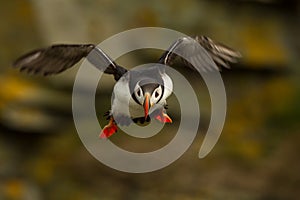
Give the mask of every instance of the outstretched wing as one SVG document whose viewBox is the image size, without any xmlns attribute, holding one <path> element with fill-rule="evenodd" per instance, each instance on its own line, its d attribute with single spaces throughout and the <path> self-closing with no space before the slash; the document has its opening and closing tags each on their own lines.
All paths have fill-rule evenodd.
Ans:
<svg viewBox="0 0 300 200">
<path fill-rule="evenodd" d="M 237 62 L 237 59 L 241 57 L 240 53 L 222 44 L 215 42 L 209 38 L 204 36 L 200 36 L 199 38 L 197 37 L 194 39 L 190 37 L 185 37 L 179 38 L 176 42 L 171 45 L 167 51 L 163 54 L 159 60 L 159 63 L 167 65 L 172 65 L 175 59 L 179 56 L 187 66 L 203 71 L 207 71 L 220 70 L 221 67 L 230 68 L 229 63 Z"/>
<path fill-rule="evenodd" d="M 16 60 L 13 64 L 14 67 L 26 72 L 36 74 L 48 75 L 55 74 L 62 72 L 73 66 L 83 58 L 88 56 L 88 60 L 96 67 L 105 73 L 113 74 L 117 81 L 127 70 L 119 66 L 115 63 L 100 49 L 96 47 L 92 44 L 82 44 L 78 45 L 61 44 L 59 45 L 53 45 L 49 47 L 35 50 L 28 53 L 22 56 Z"/>
<path fill-rule="evenodd" d="M 50 75 L 59 73 L 71 67 L 78 62 L 84 57 L 88 55 L 89 53 L 95 46 L 91 44 L 81 45 L 68 45 L 62 44 L 60 45 L 55 45 L 45 48 L 35 50 L 28 53 L 22 56 L 16 60 L 13 64 L 13 66 L 20 69 L 20 71 L 36 74 Z"/>
</svg>

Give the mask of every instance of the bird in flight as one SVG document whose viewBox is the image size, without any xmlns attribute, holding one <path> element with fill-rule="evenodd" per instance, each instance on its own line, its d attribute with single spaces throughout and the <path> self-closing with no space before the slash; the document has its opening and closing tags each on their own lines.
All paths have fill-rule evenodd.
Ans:
<svg viewBox="0 0 300 200">
<path fill-rule="evenodd" d="M 173 84 L 171 77 L 165 72 L 165 65 L 172 66 L 177 56 L 182 60 L 183 66 L 187 66 L 199 71 L 209 71 L 220 70 L 222 67 L 229 68 L 229 63 L 234 63 L 242 56 L 239 52 L 232 49 L 205 36 L 195 37 L 182 37 L 177 39 L 162 55 L 158 60 L 157 63 L 145 68 L 140 69 L 128 70 L 114 62 L 102 49 L 93 44 L 63 44 L 53 45 L 45 48 L 34 50 L 18 58 L 13 64 L 14 67 L 28 73 L 41 74 L 45 76 L 60 73 L 73 66 L 83 58 L 86 57 L 89 62 L 104 73 L 113 75 L 116 82 L 112 96 L 111 110 L 106 113 L 108 123 L 103 129 L 100 134 L 100 138 L 107 138 L 114 134 L 118 129 L 118 125 L 122 126 L 131 124 L 133 122 L 143 122 L 155 119 L 163 123 L 169 123 L 173 122 L 166 112 L 166 108 L 167 104 L 166 99 L 172 94 Z"/>
</svg>

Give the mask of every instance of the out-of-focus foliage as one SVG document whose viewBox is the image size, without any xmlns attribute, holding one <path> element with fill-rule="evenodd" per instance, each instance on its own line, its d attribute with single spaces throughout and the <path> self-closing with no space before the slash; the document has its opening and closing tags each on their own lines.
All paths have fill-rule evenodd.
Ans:
<svg viewBox="0 0 300 200">
<path fill-rule="evenodd" d="M 122 1 L 104 0 L 100 1 L 88 0 L 42 0 L 22 1 L 0 1 L 0 37 L 1 41 L 0 54 L 0 199 L 176 199 L 295 199 L 299 198 L 300 162 L 298 154 L 300 150 L 300 129 L 299 124 L 300 114 L 299 59 L 300 41 L 299 37 L 300 5 L 297 1 L 270 0 L 266 1 L 246 1 L 232 0 L 228 1 L 192 0 L 145 1 L 135 0 Z M 115 171 L 101 164 L 87 152 L 77 136 L 72 119 L 71 106 L 72 87 L 77 67 L 57 76 L 44 78 L 24 75 L 11 68 L 11 64 L 16 57 L 29 50 L 54 43 L 99 43 L 108 37 L 121 31 L 142 26 L 158 26 L 177 30 L 190 35 L 207 35 L 240 51 L 244 58 L 230 70 L 222 72 L 228 97 L 227 119 L 221 138 L 209 156 L 201 160 L 197 159 L 197 155 L 203 136 L 199 136 L 184 156 L 167 168 L 148 174 L 128 174 Z M 167 143 L 172 136 L 170 129 L 156 136 L 150 141 L 133 140 L 120 132 L 111 138 L 115 143 L 129 150 L 144 151 L 159 148 Z M 104 87 L 99 89 L 97 97 L 97 110 L 101 124 L 105 123 L 102 114 L 109 109 L 110 97 L 113 81 L 111 77 L 103 77 Z M 146 51 L 124 56 L 118 61 L 125 66 L 133 66 L 138 63 L 155 62 L 155 55 Z M 206 130 L 210 114 L 208 94 L 199 93 L 202 111 L 199 135 Z M 197 81 L 193 74 L 184 73 L 190 76 L 196 90 L 206 92 L 205 84 Z M 169 112 L 176 119 L 176 109 L 170 106 Z M 169 105 L 175 105 L 177 101 L 171 100 Z M 178 124 L 174 123 L 174 131 Z"/>
</svg>

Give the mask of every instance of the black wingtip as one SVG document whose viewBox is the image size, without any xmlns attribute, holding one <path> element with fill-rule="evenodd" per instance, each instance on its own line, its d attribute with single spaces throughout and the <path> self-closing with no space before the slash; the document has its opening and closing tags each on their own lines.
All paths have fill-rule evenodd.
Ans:
<svg viewBox="0 0 300 200">
<path fill-rule="evenodd" d="M 201 37 L 196 37 L 196 39 L 199 43 L 202 46 L 208 51 L 213 60 L 218 66 L 220 68 L 224 67 L 225 68 L 230 69 L 230 63 L 237 63 L 240 58 L 242 58 L 242 54 L 240 52 L 233 49 L 221 43 L 213 41 L 212 39 L 206 36 L 199 36 Z"/>
<path fill-rule="evenodd" d="M 30 62 L 36 59 L 37 59 L 44 49 L 38 49 L 31 51 L 25 54 L 24 54 L 15 60 L 12 64 L 12 66 L 16 68 L 21 67 L 25 64 Z"/>
</svg>

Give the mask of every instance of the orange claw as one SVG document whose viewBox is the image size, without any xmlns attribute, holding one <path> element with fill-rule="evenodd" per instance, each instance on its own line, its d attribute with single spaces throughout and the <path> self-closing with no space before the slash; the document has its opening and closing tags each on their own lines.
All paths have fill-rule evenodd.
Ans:
<svg viewBox="0 0 300 200">
<path fill-rule="evenodd" d="M 101 132 L 99 136 L 101 138 L 107 138 L 111 136 L 112 135 L 117 132 L 117 125 L 115 123 L 113 118 L 111 117 L 110 121 L 109 121 L 108 125 L 105 126 Z"/>
</svg>

